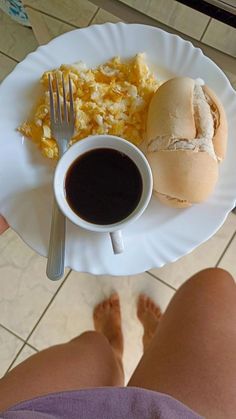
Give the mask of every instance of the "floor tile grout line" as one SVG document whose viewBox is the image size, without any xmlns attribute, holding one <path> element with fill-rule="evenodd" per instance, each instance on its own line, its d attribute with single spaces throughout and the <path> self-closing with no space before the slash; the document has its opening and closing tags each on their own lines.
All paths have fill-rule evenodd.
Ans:
<svg viewBox="0 0 236 419">
<path fill-rule="evenodd" d="M 36 12 L 41 13 L 41 14 L 49 17 L 55 19 L 53 20 L 58 20 L 60 22 L 69 25 L 67 26 L 71 26 L 75 28 L 76 29 L 80 28 L 81 27 L 74 24 L 64 20 L 55 16 L 50 14 L 50 13 L 43 11 L 40 10 L 36 8 L 26 4 L 23 6 L 26 8 L 28 8 Z"/>
<path fill-rule="evenodd" d="M 26 340 L 19 335 L 14 332 L 10 329 L 1 323 L 0 324 L 0 329 L 1 327 L 5 330 L 14 336 L 25 344 L 26 344 L 36 351 L 38 351 L 38 349 L 31 344 L 27 342 L 26 341 Z"/>
<path fill-rule="evenodd" d="M 1 54 L 10 59 L 13 61 L 17 62 L 15 63 L 20 63 L 18 62 L 20 61 L 15 58 L 0 50 L 0 54 Z"/>
<path fill-rule="evenodd" d="M 26 345 L 25 341 L 17 353 L 8 367 L 4 375 L 5 376 L 10 370 L 16 360 Z"/>
<path fill-rule="evenodd" d="M 34 346 L 28 342 L 25 342 L 25 345 L 30 347 L 32 349 L 37 352 L 39 352 L 39 350 Z"/>
<path fill-rule="evenodd" d="M 39 352 L 37 348 L 36 348 L 32 345 L 28 343 L 24 342 L 23 344 L 17 353 L 8 367 L 4 375 L 6 375 L 10 370 L 13 365 L 23 350 L 24 348 L 28 346 L 36 352 Z"/>
<path fill-rule="evenodd" d="M 24 342 L 24 343 L 19 350 L 8 367 L 4 375 L 6 375 L 10 370 L 17 359 L 20 355 L 22 351 L 23 351 L 25 347 L 29 346 L 31 349 L 35 350 L 36 353 L 39 352 L 37 348 L 36 348 L 32 345 L 28 343 Z"/>
<path fill-rule="evenodd" d="M 169 284 L 163 280 L 156 276 L 152 273 L 148 271 L 146 271 L 146 273 L 155 279 L 159 281 L 164 285 L 168 286 L 168 287 L 176 292 L 176 288 Z"/>
<path fill-rule="evenodd" d="M 71 274 L 72 271 L 71 268 L 60 285 L 50 300 L 46 307 L 43 311 L 42 313 L 33 327 L 31 331 L 25 340 L 25 344 L 26 342 L 28 345 L 28 341 L 37 327 L 40 322 L 51 305 L 54 300 L 65 283 L 70 274 Z"/>
<path fill-rule="evenodd" d="M 38 349 L 33 346 L 32 345 L 25 342 L 24 343 L 19 350 L 10 364 L 7 369 L 4 375 L 6 375 L 10 370 L 13 365 L 21 353 L 24 349 L 24 348 L 28 346 L 32 349 L 35 350 L 36 353 L 39 352 Z"/>
<path fill-rule="evenodd" d="M 34 346 L 27 342 L 36 328 L 48 309 L 60 290 L 62 290 L 61 289 L 69 276 L 71 274 L 72 270 L 69 270 L 68 274 L 65 277 L 62 283 L 58 288 L 49 302 L 41 315 L 29 334 L 26 339 L 26 340 L 23 341 L 23 345 L 22 346 L 10 364 L 4 375 L 6 375 L 9 371 L 16 360 L 26 345 L 28 345 L 30 346 L 37 351 L 38 351 Z"/>
<path fill-rule="evenodd" d="M 218 260 L 215 266 L 216 267 L 218 267 L 223 258 L 231 244 L 234 239 L 236 235 L 236 231 L 235 231 L 232 236 L 225 248 Z"/>
<path fill-rule="evenodd" d="M 24 338 L 23 338 L 13 331 L 1 323 L 0 322 L 0 327 L 1 327 L 8 332 L 23 342 L 25 342 Z"/>
<path fill-rule="evenodd" d="M 206 29 L 204 29 L 199 41 L 201 42 L 206 33 L 207 30 L 212 20 L 212 18 L 209 18 L 209 20 L 205 28 Z"/>
<path fill-rule="evenodd" d="M 97 15 L 98 13 L 101 9 L 98 7 L 97 8 L 97 9 L 93 16 L 90 20 L 88 24 L 88 26 L 90 26 Z"/>
</svg>

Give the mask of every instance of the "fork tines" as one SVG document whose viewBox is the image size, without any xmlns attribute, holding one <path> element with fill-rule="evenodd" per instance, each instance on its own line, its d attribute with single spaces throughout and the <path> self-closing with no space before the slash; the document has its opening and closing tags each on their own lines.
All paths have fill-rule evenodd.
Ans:
<svg viewBox="0 0 236 419">
<path fill-rule="evenodd" d="M 68 104 L 65 83 L 64 74 L 59 81 L 57 75 L 53 80 L 50 73 L 48 77 L 49 85 L 50 107 L 51 124 L 67 122 L 74 122 L 74 114 L 73 95 L 72 84 L 70 75 L 68 79 L 69 89 L 69 107 Z M 62 86 L 62 97 L 60 94 L 60 88 L 59 90 L 60 83 Z M 56 87 L 53 90 L 53 84 Z M 54 79 L 56 81 L 53 83 Z M 53 93 L 55 89 L 55 94 Z"/>
</svg>

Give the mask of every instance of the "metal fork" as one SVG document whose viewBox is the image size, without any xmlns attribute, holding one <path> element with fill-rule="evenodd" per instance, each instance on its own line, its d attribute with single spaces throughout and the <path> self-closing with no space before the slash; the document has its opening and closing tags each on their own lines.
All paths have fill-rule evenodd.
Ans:
<svg viewBox="0 0 236 419">
<path fill-rule="evenodd" d="M 49 79 L 50 111 L 51 129 L 52 135 L 57 141 L 59 156 L 59 160 L 69 146 L 69 142 L 73 135 L 74 131 L 74 121 L 75 123 L 72 87 L 70 77 L 69 80 L 69 104 L 70 102 L 69 111 L 67 105 L 65 84 L 63 74 L 61 82 L 62 84 L 63 97 L 62 110 L 61 108 L 61 104 L 59 92 L 59 82 L 57 77 L 55 78 L 56 90 L 56 107 L 54 103 L 53 84 L 51 76 L 49 74 Z M 49 246 L 47 266 L 46 271 L 48 278 L 52 280 L 58 280 L 63 276 L 64 272 L 65 246 L 65 230 L 66 222 L 65 217 L 60 210 L 54 197 Z"/>
</svg>

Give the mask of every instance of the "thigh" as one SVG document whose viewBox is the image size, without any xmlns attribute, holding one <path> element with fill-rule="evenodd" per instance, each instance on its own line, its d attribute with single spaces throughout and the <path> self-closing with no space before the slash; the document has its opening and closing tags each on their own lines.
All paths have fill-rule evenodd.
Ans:
<svg viewBox="0 0 236 419">
<path fill-rule="evenodd" d="M 94 387 L 110 386 L 115 385 L 122 385 L 123 376 L 113 352 L 106 338 L 102 335 L 96 332 L 86 332 L 78 337 L 67 343 L 51 347 L 32 356 L 9 372 L 5 377 L 0 380 L 0 412 L 21 401 L 30 399 L 39 396 L 55 392 Z"/>
<path fill-rule="evenodd" d="M 173 396 L 204 416 L 211 418 L 235 418 L 236 405 L 236 286 L 230 274 L 223 270 L 214 268 L 205 270 L 197 274 L 184 284 L 177 292 L 167 308 L 153 341 L 141 360 L 128 385 L 142 387 L 166 393 Z"/>
</svg>

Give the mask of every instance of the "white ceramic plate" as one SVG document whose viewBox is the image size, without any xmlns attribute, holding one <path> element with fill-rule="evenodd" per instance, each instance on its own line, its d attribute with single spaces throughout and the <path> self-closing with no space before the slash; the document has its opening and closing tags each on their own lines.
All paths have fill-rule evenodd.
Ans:
<svg viewBox="0 0 236 419">
<path fill-rule="evenodd" d="M 75 270 L 99 274 L 128 275 L 139 273 L 154 267 L 160 267 L 167 263 L 172 262 L 189 252 L 213 235 L 223 223 L 228 213 L 234 206 L 236 194 L 236 143 L 235 138 L 236 116 L 236 95 L 224 73 L 198 49 L 194 48 L 192 44 L 183 40 L 179 37 L 149 26 L 134 24 L 129 25 L 121 23 L 115 24 L 107 23 L 73 31 L 62 35 L 28 55 L 5 80 L 0 87 L 1 110 L 0 115 L 0 172 L 1 179 L 0 198 L 0 212 L 4 215 L 11 226 L 27 244 L 40 254 L 46 256 L 48 247 L 52 204 L 52 183 L 54 164 L 41 156 L 37 148 L 28 140 L 21 139 L 16 127 L 28 117 L 39 90 L 38 81 L 41 75 L 45 70 L 56 67 L 63 63 L 71 63 L 82 60 L 89 66 L 96 66 L 116 55 L 126 58 L 140 52 L 146 52 L 147 61 L 160 79 L 169 78 L 171 74 L 202 78 L 218 94 L 226 110 L 229 126 L 229 136 L 227 157 L 220 169 L 220 178 L 215 191 L 208 201 L 185 210 L 177 210 L 166 207 L 153 198 L 147 210 L 139 220 L 124 230 L 125 252 L 121 255 L 113 255 L 109 236 L 85 231 L 68 222 L 67 227 L 66 252 L 66 265 Z"/>
</svg>

